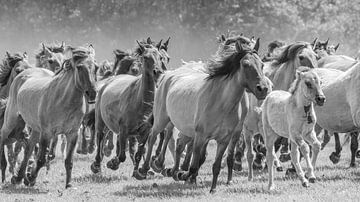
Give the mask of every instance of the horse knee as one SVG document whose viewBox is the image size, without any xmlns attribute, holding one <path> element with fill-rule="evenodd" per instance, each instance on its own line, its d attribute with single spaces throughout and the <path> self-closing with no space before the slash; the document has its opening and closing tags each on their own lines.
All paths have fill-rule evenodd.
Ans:
<svg viewBox="0 0 360 202">
<path fill-rule="evenodd" d="M 319 141 L 315 141 L 312 146 L 312 148 L 314 152 L 318 152 L 321 148 L 321 143 Z"/>
<path fill-rule="evenodd" d="M 300 149 L 304 156 L 309 154 L 310 153 L 310 149 L 307 143 L 303 142 L 302 144 L 301 142 Z"/>
</svg>

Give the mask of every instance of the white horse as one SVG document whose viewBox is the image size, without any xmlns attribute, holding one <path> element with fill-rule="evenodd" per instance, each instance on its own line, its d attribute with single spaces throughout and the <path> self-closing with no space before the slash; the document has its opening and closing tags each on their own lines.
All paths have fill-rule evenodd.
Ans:
<svg viewBox="0 0 360 202">
<path fill-rule="evenodd" d="M 298 146 L 305 157 L 308 168 L 307 176 L 309 177 L 310 182 L 314 183 L 316 178 L 313 171 L 320 148 L 320 143 L 316 136 L 314 129 L 316 122 L 316 117 L 314 110 L 313 103 L 322 106 L 325 101 L 325 97 L 320 87 L 320 79 L 316 72 L 307 68 L 299 68 L 303 70 L 296 73 L 296 78 L 289 90 L 289 92 L 280 90 L 273 91 L 267 96 L 262 105 L 262 119 L 265 142 L 267 150 L 267 155 L 266 155 L 269 174 L 269 188 L 270 190 L 274 189 L 273 176 L 273 162 L 275 157 L 274 144 L 279 135 L 291 139 L 291 159 L 294 165 L 304 187 L 308 187 L 309 183 L 304 174 L 299 162 L 299 157 Z M 312 163 L 310 160 L 309 153 L 309 146 L 305 141 L 311 144 L 313 149 Z"/>
</svg>

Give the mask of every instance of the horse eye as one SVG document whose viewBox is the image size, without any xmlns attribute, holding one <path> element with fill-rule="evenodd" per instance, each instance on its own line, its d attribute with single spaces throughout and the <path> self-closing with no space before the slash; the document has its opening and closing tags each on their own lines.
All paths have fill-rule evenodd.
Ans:
<svg viewBox="0 0 360 202">
<path fill-rule="evenodd" d="M 312 89 L 311 83 L 307 82 L 305 82 L 306 86 L 310 89 Z"/>
<path fill-rule="evenodd" d="M 53 64 L 55 62 L 52 60 L 48 60 L 49 64 Z"/>
</svg>

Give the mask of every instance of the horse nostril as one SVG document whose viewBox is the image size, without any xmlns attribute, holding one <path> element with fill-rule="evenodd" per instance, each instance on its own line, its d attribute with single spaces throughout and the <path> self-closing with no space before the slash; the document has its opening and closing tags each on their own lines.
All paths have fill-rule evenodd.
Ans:
<svg viewBox="0 0 360 202">
<path fill-rule="evenodd" d="M 262 90 L 263 90 L 260 85 L 257 85 L 256 88 L 260 93 Z"/>
<path fill-rule="evenodd" d="M 302 60 L 304 59 L 304 56 L 299 56 L 299 59 Z"/>
</svg>

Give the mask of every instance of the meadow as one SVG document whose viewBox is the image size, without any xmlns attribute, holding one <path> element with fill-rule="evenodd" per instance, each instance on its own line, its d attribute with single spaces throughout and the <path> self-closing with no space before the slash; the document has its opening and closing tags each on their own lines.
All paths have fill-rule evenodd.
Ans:
<svg viewBox="0 0 360 202">
<path fill-rule="evenodd" d="M 356 168 L 349 168 L 350 158 L 350 150 L 348 145 L 344 147 L 341 160 L 337 165 L 333 165 L 328 156 L 334 149 L 332 140 L 325 149 L 320 152 L 318 163 L 316 170 L 317 182 L 308 188 L 303 188 L 296 177 L 286 177 L 284 172 L 276 172 L 275 177 L 276 189 L 272 191 L 267 191 L 267 172 L 257 172 L 253 182 L 247 181 L 247 167 L 244 162 L 244 171 L 234 173 L 234 179 L 231 185 L 226 184 L 227 170 L 223 169 L 220 175 L 217 191 L 214 195 L 209 193 L 212 175 L 211 169 L 215 152 L 216 144 L 211 141 L 208 147 L 208 156 L 199 173 L 197 185 L 190 185 L 175 181 L 171 178 L 166 178 L 159 174 L 143 181 L 139 181 L 131 177 L 132 173 L 132 165 L 129 157 L 116 172 L 106 168 L 105 164 L 109 158 L 104 159 L 101 174 L 91 174 L 90 165 L 94 158 L 94 154 L 84 156 L 76 153 L 74 157 L 73 180 L 73 187 L 65 190 L 65 169 L 61 154 L 57 150 L 57 158 L 52 162 L 49 172 L 44 168 L 40 171 L 36 185 L 32 187 L 27 187 L 23 184 L 15 186 L 10 183 L 11 174 L 7 172 L 7 178 L 0 191 L 0 201 L 116 201 L 221 201 L 343 201 L 358 201 L 360 180 L 360 171 Z M 167 167 L 173 165 L 171 156 L 168 152 L 166 163 Z M 283 166 L 288 167 L 289 162 Z M 306 167 L 303 161 L 302 166 Z"/>
</svg>

